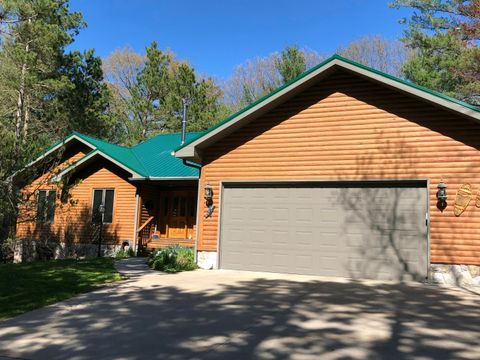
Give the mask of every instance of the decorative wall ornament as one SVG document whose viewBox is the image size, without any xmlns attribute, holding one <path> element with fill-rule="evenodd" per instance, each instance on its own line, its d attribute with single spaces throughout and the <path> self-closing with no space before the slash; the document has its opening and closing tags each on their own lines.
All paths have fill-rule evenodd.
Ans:
<svg viewBox="0 0 480 360">
<path fill-rule="evenodd" d="M 454 213 L 457 217 L 461 215 L 467 207 L 471 199 L 472 192 L 471 189 L 471 185 L 469 184 L 463 184 L 458 190 L 456 196 L 454 206 Z"/>
<path fill-rule="evenodd" d="M 480 208 L 480 189 L 477 193 L 476 202 L 476 207 Z"/>
</svg>

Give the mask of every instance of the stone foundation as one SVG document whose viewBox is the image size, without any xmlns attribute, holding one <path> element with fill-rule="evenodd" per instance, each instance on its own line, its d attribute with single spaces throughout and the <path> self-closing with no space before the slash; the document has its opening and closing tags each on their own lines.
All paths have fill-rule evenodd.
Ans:
<svg viewBox="0 0 480 360">
<path fill-rule="evenodd" d="M 197 253 L 197 263 L 200 268 L 208 270 L 213 269 L 217 269 L 218 267 L 217 256 L 218 258 L 217 252 L 200 251 L 198 252 Z"/>
<path fill-rule="evenodd" d="M 480 286 L 480 266 L 472 265 L 462 265 L 440 264 L 431 264 L 430 269 L 430 277 L 432 282 L 439 284 L 444 284 L 462 286 L 466 285 L 475 286 Z"/>
<path fill-rule="evenodd" d="M 15 263 L 32 261 L 42 259 L 55 259 L 76 258 L 97 257 L 98 245 L 94 244 L 72 243 L 41 243 L 31 240 L 20 240 L 15 244 L 14 253 L 14 261 Z M 119 244 L 106 244 L 101 246 L 102 256 L 112 256 L 123 247 Z"/>
</svg>

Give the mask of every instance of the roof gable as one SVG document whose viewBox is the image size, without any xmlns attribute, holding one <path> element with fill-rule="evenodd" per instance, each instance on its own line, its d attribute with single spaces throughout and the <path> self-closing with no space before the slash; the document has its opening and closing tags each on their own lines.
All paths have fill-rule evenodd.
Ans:
<svg viewBox="0 0 480 360">
<path fill-rule="evenodd" d="M 199 172 L 197 168 L 185 165 L 183 161 L 173 156 L 172 152 L 174 148 L 180 144 L 181 134 L 161 134 L 132 147 L 125 147 L 114 144 L 89 136 L 76 132 L 71 134 L 45 151 L 42 155 L 26 166 L 29 167 L 34 165 L 54 152 L 74 141 L 78 141 L 88 146 L 91 150 L 82 157 L 53 177 L 51 181 L 58 181 L 65 175 L 81 167 L 86 166 L 98 157 L 106 159 L 131 174 L 131 180 L 144 180 L 181 179 L 185 178 L 190 179 L 197 179 Z M 202 133 L 190 133 L 185 136 L 187 140 L 197 137 Z"/>
<path fill-rule="evenodd" d="M 201 162 L 203 149 L 236 130 L 294 96 L 314 83 L 327 76 L 337 69 L 343 69 L 349 72 L 387 86 L 393 89 L 413 96 L 435 105 L 464 116 L 480 121 L 480 108 L 474 106 L 434 91 L 390 75 L 342 57 L 336 54 L 328 59 L 263 97 L 217 124 L 209 129 L 202 135 L 192 139 L 175 150 L 175 157 Z"/>
</svg>

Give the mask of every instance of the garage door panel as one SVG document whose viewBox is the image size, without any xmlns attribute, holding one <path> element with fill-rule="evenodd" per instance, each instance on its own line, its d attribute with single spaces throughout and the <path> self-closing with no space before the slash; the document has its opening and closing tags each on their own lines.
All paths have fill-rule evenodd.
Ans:
<svg viewBox="0 0 480 360">
<path fill-rule="evenodd" d="M 245 186 L 225 187 L 222 196 L 220 254 L 220 266 L 224 268 L 353 277 L 357 278 L 400 279 L 421 278 L 426 276 L 427 262 L 427 229 L 424 222 L 427 209 L 427 192 L 425 187 L 408 187 L 404 186 L 346 187 L 297 186 L 293 184 L 282 186 Z"/>
</svg>

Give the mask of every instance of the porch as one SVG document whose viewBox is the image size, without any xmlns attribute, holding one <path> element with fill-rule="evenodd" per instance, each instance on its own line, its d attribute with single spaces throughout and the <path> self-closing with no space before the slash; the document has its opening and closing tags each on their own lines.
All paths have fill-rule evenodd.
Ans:
<svg viewBox="0 0 480 360">
<path fill-rule="evenodd" d="M 157 184 L 152 182 L 139 185 L 138 192 L 139 197 L 138 210 L 137 235 L 137 244 L 139 252 L 150 251 L 172 245 L 177 244 L 185 246 L 193 247 L 195 242 L 196 232 L 197 194 L 197 181 L 184 181 L 180 184 L 176 183 L 165 183 Z"/>
</svg>

